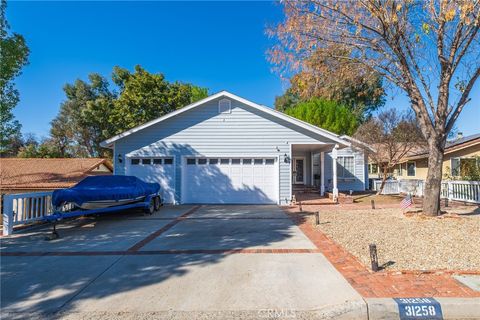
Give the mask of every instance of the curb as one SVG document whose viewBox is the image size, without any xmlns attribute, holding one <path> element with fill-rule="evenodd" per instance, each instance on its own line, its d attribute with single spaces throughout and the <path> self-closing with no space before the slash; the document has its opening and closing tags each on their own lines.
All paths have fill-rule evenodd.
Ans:
<svg viewBox="0 0 480 320">
<path fill-rule="evenodd" d="M 467 320 L 480 319 L 480 298 L 436 298 L 434 299 L 440 303 L 444 320 Z M 398 319 L 400 318 L 398 304 L 391 298 L 365 298 L 368 308 L 368 320 L 379 320 Z"/>
<path fill-rule="evenodd" d="M 368 319 L 368 308 L 366 303 L 364 299 L 358 299 L 356 300 L 348 300 L 341 304 L 335 305 L 327 305 L 320 309 L 315 310 L 311 312 L 311 318 L 307 319 L 321 319 L 354 320 L 364 320 Z"/>
</svg>

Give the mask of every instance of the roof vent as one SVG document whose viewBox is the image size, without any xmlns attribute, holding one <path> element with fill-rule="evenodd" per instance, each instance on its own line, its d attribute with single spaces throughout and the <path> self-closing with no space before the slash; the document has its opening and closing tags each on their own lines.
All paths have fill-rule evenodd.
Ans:
<svg viewBox="0 0 480 320">
<path fill-rule="evenodd" d="M 228 99 L 223 99 L 219 101 L 218 105 L 218 109 L 219 113 L 231 113 L 231 101 Z"/>
</svg>

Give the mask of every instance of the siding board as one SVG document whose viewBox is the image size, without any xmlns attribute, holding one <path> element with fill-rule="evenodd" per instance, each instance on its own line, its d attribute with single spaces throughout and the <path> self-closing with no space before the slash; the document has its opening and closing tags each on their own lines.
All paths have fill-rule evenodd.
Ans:
<svg viewBox="0 0 480 320">
<path fill-rule="evenodd" d="M 231 114 L 218 114 L 218 99 L 203 105 L 129 135 L 115 142 L 114 146 L 116 155 L 114 157 L 116 174 L 125 174 L 125 161 L 118 163 L 117 155 L 121 154 L 125 158 L 131 156 L 174 156 L 176 165 L 176 200 L 180 201 L 182 187 L 181 170 L 182 158 L 186 156 L 279 156 L 279 166 L 280 200 L 282 205 L 290 200 L 290 163 L 284 163 L 284 153 L 290 156 L 290 145 L 305 143 L 333 144 L 332 141 L 322 136 L 314 134 L 304 129 L 233 100 Z M 307 155 L 307 181 L 310 177 L 310 157 Z"/>
</svg>

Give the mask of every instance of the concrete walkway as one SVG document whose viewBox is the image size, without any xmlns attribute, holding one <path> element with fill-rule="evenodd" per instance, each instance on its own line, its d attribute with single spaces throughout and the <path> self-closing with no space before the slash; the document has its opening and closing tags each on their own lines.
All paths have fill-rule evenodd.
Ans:
<svg viewBox="0 0 480 320">
<path fill-rule="evenodd" d="M 151 217 L 132 212 L 78 220 L 63 224 L 60 229 L 61 238 L 50 242 L 44 241 L 48 228 L 27 231 L 1 240 L 1 299 L 2 319 L 31 317 L 36 315 L 40 317 L 75 319 L 164 319 L 216 318 L 221 319 L 284 319 L 288 318 L 323 319 L 332 318 L 367 319 L 366 304 L 360 296 L 333 267 L 296 225 L 277 206 L 176 206 L 163 208 Z"/>
</svg>

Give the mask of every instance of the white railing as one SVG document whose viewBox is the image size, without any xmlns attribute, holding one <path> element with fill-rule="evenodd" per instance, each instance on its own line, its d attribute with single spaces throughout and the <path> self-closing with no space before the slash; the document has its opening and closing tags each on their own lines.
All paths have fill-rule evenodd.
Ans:
<svg viewBox="0 0 480 320">
<path fill-rule="evenodd" d="M 480 204 L 480 181 L 456 181 L 442 180 L 441 197 L 446 199 Z M 425 191 L 425 185 L 424 180 L 404 179 L 402 180 L 387 180 L 381 194 L 387 195 L 390 194 L 398 194 L 402 193 L 411 194 L 417 196 L 423 196 Z M 381 180 L 376 180 L 373 185 L 375 190 L 379 190 L 381 185 Z"/>
<path fill-rule="evenodd" d="M 442 190 L 441 194 L 442 198 L 446 198 L 450 200 L 454 200 L 467 202 L 474 203 L 480 203 L 480 181 L 442 181 Z"/>
<path fill-rule="evenodd" d="M 52 206 L 51 201 L 52 191 L 47 192 L 38 192 L 18 194 L 7 194 L 3 195 L 3 233 L 7 235 L 11 234 L 15 225 L 26 224 L 41 220 L 43 219 L 43 217 L 52 213 Z"/>
<path fill-rule="evenodd" d="M 386 183 L 385 184 L 381 194 L 399 194 L 400 192 L 399 188 L 399 184 L 397 180 L 388 180 L 384 182 Z M 375 180 L 374 183 L 374 190 L 376 191 L 380 190 L 382 182 L 381 180 Z"/>
<path fill-rule="evenodd" d="M 420 197 L 424 195 L 424 181 L 422 180 L 410 179 L 405 179 L 401 180 L 397 180 L 399 181 L 399 192 L 402 193 L 409 194 L 415 196 Z"/>
</svg>

